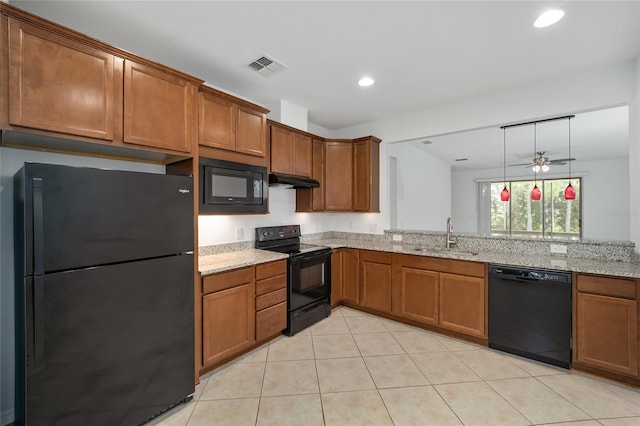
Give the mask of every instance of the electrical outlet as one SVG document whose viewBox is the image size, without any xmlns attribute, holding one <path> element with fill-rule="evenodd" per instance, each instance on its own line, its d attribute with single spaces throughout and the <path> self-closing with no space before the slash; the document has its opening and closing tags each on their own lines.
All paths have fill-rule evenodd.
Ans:
<svg viewBox="0 0 640 426">
<path fill-rule="evenodd" d="M 377 225 L 376 223 L 372 223 L 370 224 L 369 225 L 369 232 L 374 233 L 377 231 Z"/>
<path fill-rule="evenodd" d="M 550 246 L 550 252 L 554 254 L 567 254 L 567 247 L 566 245 L 552 244 Z"/>
<path fill-rule="evenodd" d="M 236 229 L 236 239 L 237 241 L 241 241 L 244 240 L 244 229 L 241 227 L 237 228 Z"/>
<path fill-rule="evenodd" d="M 400 234 L 393 234 L 392 238 L 393 240 L 393 241 L 397 242 L 401 242 L 402 240 L 402 235 Z"/>
</svg>

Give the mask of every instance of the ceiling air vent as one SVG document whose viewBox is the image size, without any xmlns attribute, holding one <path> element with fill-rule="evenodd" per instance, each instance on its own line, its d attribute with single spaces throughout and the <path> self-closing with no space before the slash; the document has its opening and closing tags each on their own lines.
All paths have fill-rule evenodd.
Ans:
<svg viewBox="0 0 640 426">
<path fill-rule="evenodd" d="M 270 77 L 286 69 L 287 66 L 273 58 L 264 55 L 247 65 L 252 69 L 265 77 Z"/>
</svg>

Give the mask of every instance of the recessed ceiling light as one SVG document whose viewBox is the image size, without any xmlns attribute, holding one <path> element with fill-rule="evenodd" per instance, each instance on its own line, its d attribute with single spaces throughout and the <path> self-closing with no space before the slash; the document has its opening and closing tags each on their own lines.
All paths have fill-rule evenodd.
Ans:
<svg viewBox="0 0 640 426">
<path fill-rule="evenodd" d="M 547 11 L 542 14 L 536 19 L 534 23 L 534 27 L 539 28 L 543 28 L 554 24 L 563 18 L 566 13 L 562 10 L 556 9 L 552 9 Z"/>
<path fill-rule="evenodd" d="M 368 77 L 362 77 L 358 82 L 359 86 L 366 87 L 370 86 L 374 84 L 374 80 L 372 78 Z"/>
</svg>

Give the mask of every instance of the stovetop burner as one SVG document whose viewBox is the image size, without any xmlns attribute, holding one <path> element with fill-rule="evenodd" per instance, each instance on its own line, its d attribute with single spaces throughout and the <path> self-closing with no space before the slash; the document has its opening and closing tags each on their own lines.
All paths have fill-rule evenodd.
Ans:
<svg viewBox="0 0 640 426">
<path fill-rule="evenodd" d="M 283 226 L 263 227 L 255 229 L 256 233 L 255 248 L 288 254 L 291 256 L 298 255 L 302 255 L 313 252 L 330 250 L 329 247 L 303 243 L 300 242 L 300 225 Z"/>
</svg>

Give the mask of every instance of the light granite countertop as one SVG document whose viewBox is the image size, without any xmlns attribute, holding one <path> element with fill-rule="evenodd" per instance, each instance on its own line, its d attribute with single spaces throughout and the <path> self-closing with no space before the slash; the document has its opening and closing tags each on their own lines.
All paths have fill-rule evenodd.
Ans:
<svg viewBox="0 0 640 426">
<path fill-rule="evenodd" d="M 465 260 L 470 261 L 547 269 L 560 270 L 625 277 L 640 278 L 640 264 L 626 261 L 614 261 L 564 257 L 558 256 L 522 255 L 503 252 L 486 252 L 480 251 L 476 252 L 456 253 L 454 249 L 448 252 L 443 250 L 407 244 L 351 239 L 337 239 L 333 238 L 308 241 L 311 243 L 336 248 L 342 247 L 382 251 L 388 252 Z"/>
<path fill-rule="evenodd" d="M 635 262 L 602 260 L 566 257 L 562 256 L 548 256 L 489 251 L 466 252 L 446 251 L 442 249 L 399 243 L 353 239 L 328 238 L 330 239 L 316 239 L 308 242 L 313 244 L 327 246 L 333 248 L 351 248 L 454 259 L 486 263 L 490 263 L 546 269 L 559 270 L 635 278 L 640 278 L 640 265 Z M 203 275 L 207 275 L 246 266 L 259 264 L 287 258 L 286 254 L 254 249 L 245 249 L 228 252 L 199 256 L 198 270 Z"/>
<path fill-rule="evenodd" d="M 282 259 L 286 259 L 288 255 L 280 253 L 254 249 L 249 249 L 208 255 L 199 256 L 198 261 L 198 269 L 201 275 L 207 275 L 237 268 L 275 261 Z"/>
</svg>

